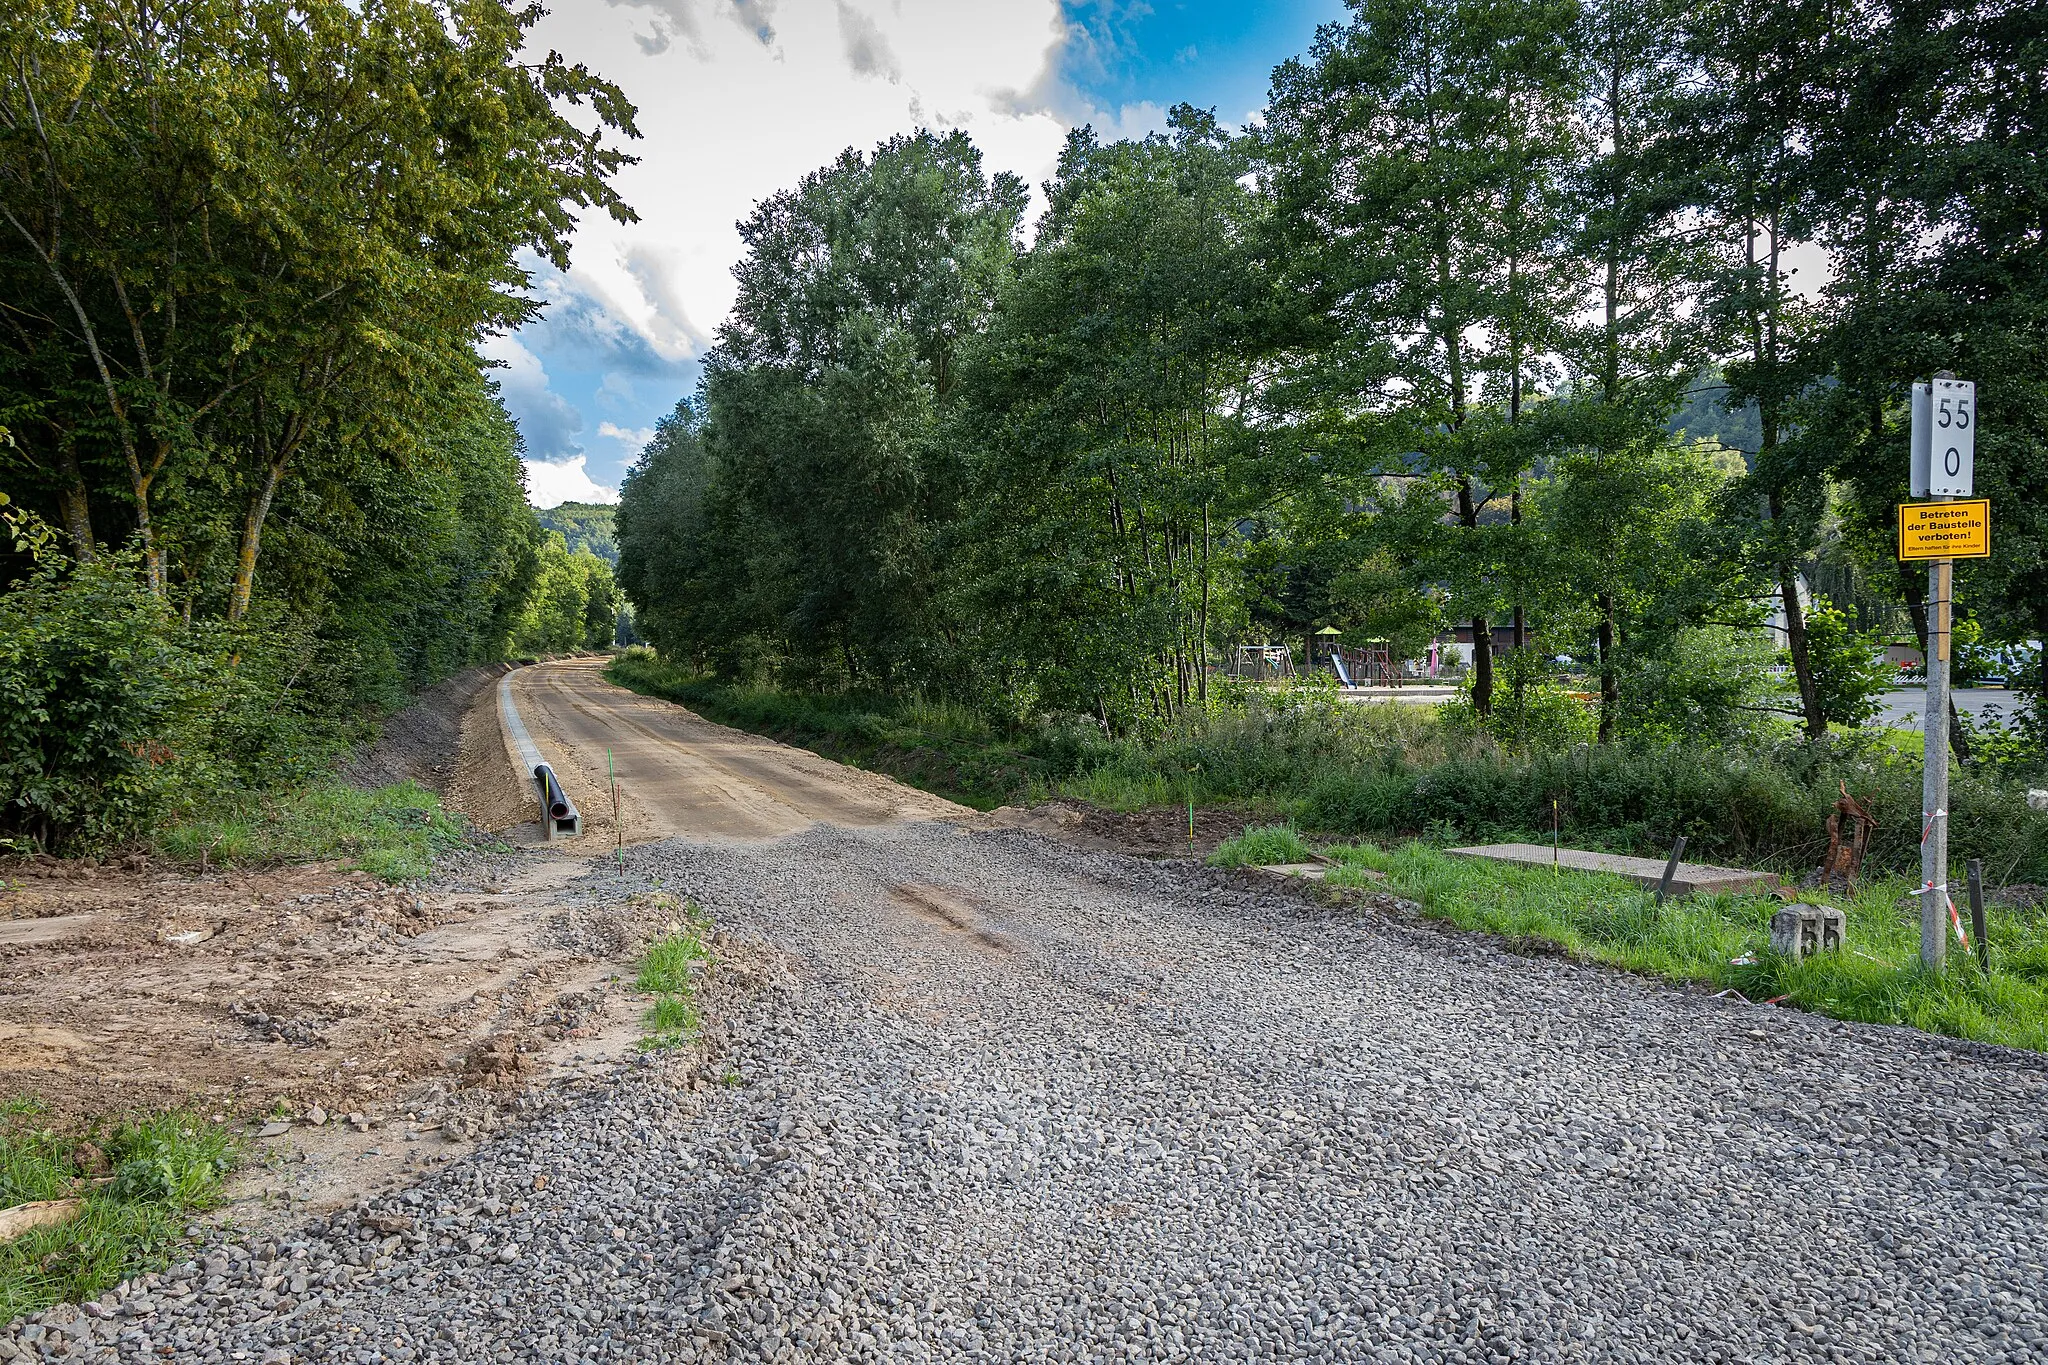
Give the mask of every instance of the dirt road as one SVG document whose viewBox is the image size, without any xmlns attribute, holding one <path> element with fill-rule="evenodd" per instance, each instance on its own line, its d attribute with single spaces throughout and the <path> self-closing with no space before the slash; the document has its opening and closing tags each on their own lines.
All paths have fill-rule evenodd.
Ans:
<svg viewBox="0 0 2048 1365">
<path fill-rule="evenodd" d="M 617 838 L 607 788 L 607 751 L 620 780 L 626 843 L 676 837 L 694 839 L 760 839 L 784 836 L 820 823 L 856 828 L 970 815 L 969 809 L 876 774 L 846 767 L 815 754 L 709 722 L 683 707 L 636 694 L 604 680 L 602 659 L 561 661 L 522 669 L 512 677 L 512 695 L 525 726 L 585 817 L 584 843 L 609 843 Z"/>
</svg>

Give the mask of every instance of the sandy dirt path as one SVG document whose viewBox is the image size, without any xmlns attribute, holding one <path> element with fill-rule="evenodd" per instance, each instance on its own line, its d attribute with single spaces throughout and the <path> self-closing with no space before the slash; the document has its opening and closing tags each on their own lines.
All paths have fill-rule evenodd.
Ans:
<svg viewBox="0 0 2048 1365">
<path fill-rule="evenodd" d="M 600 658 L 535 665 L 512 675 L 513 699 L 528 730 L 585 817 L 584 843 L 602 845 L 617 839 L 607 788 L 608 749 L 622 789 L 621 819 L 627 844 L 663 838 L 761 839 L 781 837 L 820 823 L 854 828 L 972 815 L 968 808 L 798 748 L 712 723 L 681 706 L 637 694 L 605 681 Z"/>
</svg>

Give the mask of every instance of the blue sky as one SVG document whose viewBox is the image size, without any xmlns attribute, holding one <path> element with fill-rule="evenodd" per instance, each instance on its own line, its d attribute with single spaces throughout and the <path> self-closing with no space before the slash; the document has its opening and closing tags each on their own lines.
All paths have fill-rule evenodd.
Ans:
<svg viewBox="0 0 2048 1365">
<path fill-rule="evenodd" d="M 615 79 L 640 108 L 639 164 L 622 174 L 619 187 L 643 218 L 631 227 L 589 220 L 578 233 L 571 271 L 537 270 L 536 289 L 549 305 L 542 321 L 486 345 L 528 448 L 530 496 L 540 506 L 571 498 L 608 499 L 658 419 L 695 386 L 701 358 L 732 299 L 730 270 L 741 250 L 734 224 L 757 202 L 840 152 L 919 125 L 966 128 L 992 168 L 1014 171 L 1035 185 L 1049 175 L 1067 127 L 1087 121 L 1107 136 L 1139 135 L 1163 126 L 1166 109 L 1181 101 L 1214 107 L 1225 122 L 1240 123 L 1262 105 L 1273 65 L 1306 49 L 1317 24 L 1342 17 L 1342 0 L 1276 0 L 1262 4 L 1125 0 L 560 0 L 534 39 Z"/>
</svg>

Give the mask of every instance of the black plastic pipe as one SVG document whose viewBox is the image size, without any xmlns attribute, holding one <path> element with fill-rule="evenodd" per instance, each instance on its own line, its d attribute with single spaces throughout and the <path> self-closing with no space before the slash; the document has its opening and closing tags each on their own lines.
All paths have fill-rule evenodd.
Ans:
<svg viewBox="0 0 2048 1365">
<path fill-rule="evenodd" d="M 556 820 L 566 819 L 571 813 L 572 807 L 551 769 L 545 763 L 535 769 L 536 780 L 541 784 L 550 816 Z"/>
</svg>

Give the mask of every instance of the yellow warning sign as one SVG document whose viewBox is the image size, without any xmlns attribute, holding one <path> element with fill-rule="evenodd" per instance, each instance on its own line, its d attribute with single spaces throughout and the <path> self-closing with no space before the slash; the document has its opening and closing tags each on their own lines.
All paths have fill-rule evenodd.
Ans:
<svg viewBox="0 0 2048 1365">
<path fill-rule="evenodd" d="M 1989 556 L 1989 499 L 1948 501 L 1899 504 L 1899 557 L 1901 561 Z"/>
</svg>

